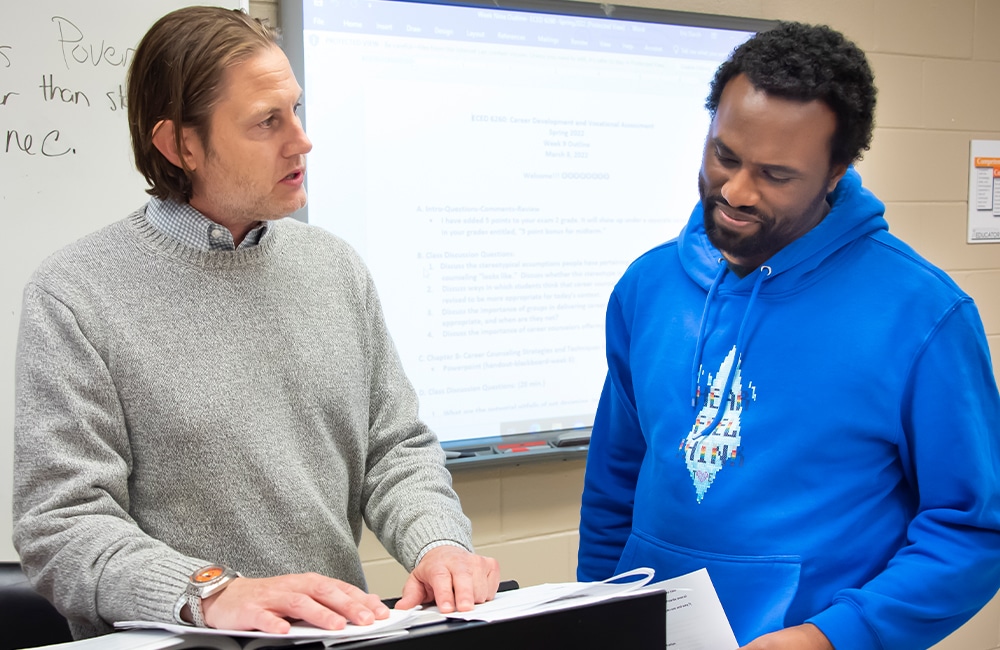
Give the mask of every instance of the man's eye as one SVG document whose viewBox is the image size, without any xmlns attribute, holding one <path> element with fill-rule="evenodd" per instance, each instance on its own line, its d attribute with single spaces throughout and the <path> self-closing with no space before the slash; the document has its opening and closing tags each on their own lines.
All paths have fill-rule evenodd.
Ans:
<svg viewBox="0 0 1000 650">
<path fill-rule="evenodd" d="M 274 123 L 276 118 L 272 116 L 264 120 L 260 123 L 260 126 L 267 128 L 271 127 Z"/>
<path fill-rule="evenodd" d="M 738 161 L 734 158 L 723 154 L 717 151 L 716 156 L 717 160 L 722 164 L 728 166 L 732 166 L 738 164 Z"/>
</svg>

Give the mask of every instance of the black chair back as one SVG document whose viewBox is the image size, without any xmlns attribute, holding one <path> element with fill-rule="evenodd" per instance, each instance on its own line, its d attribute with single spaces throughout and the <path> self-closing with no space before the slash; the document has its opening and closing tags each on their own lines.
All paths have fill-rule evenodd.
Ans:
<svg viewBox="0 0 1000 650">
<path fill-rule="evenodd" d="M 0 633 L 0 650 L 16 650 L 38 646 L 73 641 L 67 622 L 51 604 L 32 589 L 19 564 L 14 562 L 0 562 Z"/>
</svg>

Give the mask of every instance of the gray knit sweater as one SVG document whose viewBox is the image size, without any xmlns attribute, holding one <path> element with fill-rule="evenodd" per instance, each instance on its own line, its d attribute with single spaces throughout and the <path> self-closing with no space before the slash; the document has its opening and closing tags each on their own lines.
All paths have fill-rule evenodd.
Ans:
<svg viewBox="0 0 1000 650">
<path fill-rule="evenodd" d="M 385 327 L 375 289 L 363 263 L 345 243 L 320 229 L 288 220 L 278 221 L 260 245 L 246 250 L 198 252 L 153 229 L 140 211 L 62 250 L 43 263 L 25 288 L 16 367 L 14 542 L 33 585 L 66 615 L 77 638 L 102 633 L 117 619 L 169 620 L 191 572 L 209 562 L 227 564 L 251 578 L 311 570 L 364 586 L 357 546 L 363 519 L 400 563 L 410 571 L 420 550 L 432 541 L 451 540 L 471 549 L 470 526 L 451 487 L 437 438 L 418 420 L 416 400 Z"/>
</svg>

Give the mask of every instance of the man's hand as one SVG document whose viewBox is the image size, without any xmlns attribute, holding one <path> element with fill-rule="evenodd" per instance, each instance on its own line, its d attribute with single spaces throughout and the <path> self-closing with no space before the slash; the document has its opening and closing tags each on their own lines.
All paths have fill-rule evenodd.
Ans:
<svg viewBox="0 0 1000 650">
<path fill-rule="evenodd" d="M 367 593 L 349 583 L 312 573 L 258 579 L 236 578 L 224 590 L 205 599 L 202 604 L 204 618 L 207 625 L 214 628 L 242 630 L 258 630 L 263 632 L 285 634 L 290 628 L 290 620 L 301 620 L 321 628 L 331 630 L 342 629 L 348 621 L 360 625 L 367 625 L 389 616 L 389 610 L 376 595 Z"/>
<path fill-rule="evenodd" d="M 741 650 L 834 650 L 832 645 L 824 634 L 814 625 L 807 623 L 760 636 L 747 645 L 742 647 Z"/>
<path fill-rule="evenodd" d="M 496 594 L 499 584 L 499 564 L 495 559 L 476 555 L 462 548 L 454 546 L 440 546 L 427 552 L 411 574 L 403 588 L 402 596 L 395 606 L 398 609 L 408 609 L 425 602 L 434 601 L 441 612 L 470 611 L 475 605 L 492 599 Z"/>
</svg>

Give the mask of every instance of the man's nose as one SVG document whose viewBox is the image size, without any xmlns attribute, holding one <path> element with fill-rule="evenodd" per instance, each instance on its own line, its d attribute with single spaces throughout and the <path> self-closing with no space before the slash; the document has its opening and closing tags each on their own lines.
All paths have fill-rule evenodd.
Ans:
<svg viewBox="0 0 1000 650">
<path fill-rule="evenodd" d="M 291 138 L 286 148 L 287 156 L 305 155 L 312 149 L 312 145 L 311 141 L 306 134 L 300 120 L 296 120 Z"/>
<path fill-rule="evenodd" d="M 745 206 L 752 206 L 756 205 L 760 198 L 756 183 L 749 170 L 743 169 L 739 169 L 732 174 L 721 189 L 721 194 L 730 206 L 737 208 Z"/>
</svg>

